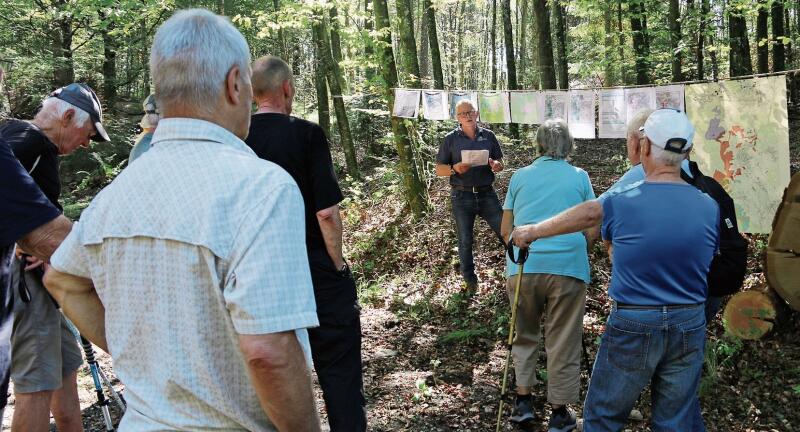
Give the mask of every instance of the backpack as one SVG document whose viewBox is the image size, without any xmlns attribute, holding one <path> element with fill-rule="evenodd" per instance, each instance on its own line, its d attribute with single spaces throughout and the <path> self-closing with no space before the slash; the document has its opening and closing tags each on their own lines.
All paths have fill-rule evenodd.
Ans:
<svg viewBox="0 0 800 432">
<path fill-rule="evenodd" d="M 699 169 L 696 163 L 689 161 L 689 169 L 693 176 L 691 179 L 682 168 L 681 173 L 682 179 L 708 195 L 718 203 L 720 211 L 719 232 L 719 252 L 712 260 L 707 278 L 709 296 L 721 297 L 735 293 L 742 287 L 746 271 L 748 250 L 748 243 L 738 231 L 738 225 L 735 212 L 734 201 L 718 182 L 711 177 L 704 175 Z"/>
</svg>

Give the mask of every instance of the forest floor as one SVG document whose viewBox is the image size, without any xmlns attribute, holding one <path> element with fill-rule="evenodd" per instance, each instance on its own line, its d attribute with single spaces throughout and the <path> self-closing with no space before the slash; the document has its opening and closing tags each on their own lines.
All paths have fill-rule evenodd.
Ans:
<svg viewBox="0 0 800 432">
<path fill-rule="evenodd" d="M 475 263 L 481 280 L 478 292 L 472 297 L 464 294 L 459 274 L 454 227 L 449 207 L 449 187 L 444 179 L 432 179 L 429 187 L 432 211 L 422 221 L 411 221 L 399 196 L 399 180 L 388 162 L 373 161 L 365 183 L 345 185 L 347 199 L 343 204 L 346 249 L 359 285 L 359 295 L 362 306 L 364 385 L 367 400 L 369 431 L 490 431 L 495 429 L 510 310 L 505 291 L 503 252 L 485 222 L 476 223 Z M 701 404 L 708 431 L 800 431 L 800 314 L 787 309 L 770 334 L 758 341 L 742 341 L 725 336 L 720 317 L 709 325 L 705 370 L 701 385 Z M 593 279 L 587 290 L 581 382 L 581 398 L 585 397 L 590 369 L 610 306 L 606 291 L 610 275 L 609 259 L 598 244 L 590 255 Z M 571 162 L 587 171 L 597 194 L 607 189 L 626 168 L 623 140 L 579 140 Z M 88 367 L 79 371 L 79 389 L 86 431 L 104 431 L 101 412 L 97 404 Z M 532 145 L 504 145 L 506 170 L 498 175 L 497 190 L 502 202 L 512 171 L 531 162 Z M 751 256 L 745 289 L 762 284 L 766 235 L 750 236 Z M 792 174 L 800 169 L 800 122 L 794 122 L 790 135 Z M 649 394 L 645 392 L 637 405 L 645 420 L 630 422 L 625 430 L 649 431 Z M 98 358 L 103 369 L 114 380 L 110 357 L 102 353 Z M 545 356 L 542 351 L 536 374 L 545 382 L 547 375 Z M 548 410 L 541 419 L 525 430 L 546 431 Z M 545 385 L 534 388 L 534 395 L 540 406 L 545 406 Z M 13 395 L 6 410 L 3 430 L 7 430 L 14 407 Z M 502 420 L 502 431 L 516 430 L 507 420 L 508 404 Z M 317 402 L 324 417 L 323 401 L 317 388 Z M 86 197 L 72 197 L 75 202 L 87 203 Z M 129 123 L 118 128 L 130 131 Z M 117 390 L 125 387 L 115 380 Z"/>
</svg>

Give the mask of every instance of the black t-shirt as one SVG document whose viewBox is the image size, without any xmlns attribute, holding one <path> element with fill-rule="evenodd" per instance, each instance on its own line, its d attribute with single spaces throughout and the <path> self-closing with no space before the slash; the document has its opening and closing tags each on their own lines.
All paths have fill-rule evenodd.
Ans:
<svg viewBox="0 0 800 432">
<path fill-rule="evenodd" d="M 51 203 L 61 210 L 62 208 L 58 202 L 61 190 L 61 184 L 59 174 L 58 148 L 44 134 L 38 127 L 29 122 L 13 119 L 0 126 L 0 133 L 5 139 L 16 157 Z"/>
<path fill-rule="evenodd" d="M 307 247 L 311 250 L 325 247 L 316 212 L 339 203 L 343 198 L 333 167 L 328 141 L 321 127 L 309 121 L 277 113 L 261 113 L 253 115 L 248 136 L 246 142 L 259 157 L 277 164 L 287 171 L 294 179 L 302 194 L 305 206 Z"/>
<path fill-rule="evenodd" d="M 14 243 L 38 227 L 54 219 L 59 215 L 59 211 L 53 207 L 15 157 L 10 148 L 0 134 L 0 336 L 0 386 L 0 409 L 5 406 L 6 399 L 3 387 L 8 382 L 9 352 L 10 347 L 8 337 L 11 331 L 11 267 Z"/>
</svg>

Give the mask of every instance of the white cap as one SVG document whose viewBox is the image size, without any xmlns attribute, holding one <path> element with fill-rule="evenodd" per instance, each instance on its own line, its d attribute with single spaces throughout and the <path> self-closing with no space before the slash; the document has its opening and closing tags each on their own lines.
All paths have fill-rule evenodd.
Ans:
<svg viewBox="0 0 800 432">
<path fill-rule="evenodd" d="M 667 108 L 654 111 L 647 119 L 642 129 L 645 135 L 651 143 L 665 150 L 681 154 L 686 153 L 692 148 L 692 142 L 695 132 L 694 127 L 684 112 L 674 109 Z"/>
</svg>

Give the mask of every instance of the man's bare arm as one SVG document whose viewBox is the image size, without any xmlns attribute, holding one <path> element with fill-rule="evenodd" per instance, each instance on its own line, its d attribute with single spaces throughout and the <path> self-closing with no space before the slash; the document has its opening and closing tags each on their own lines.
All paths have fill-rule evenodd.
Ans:
<svg viewBox="0 0 800 432">
<path fill-rule="evenodd" d="M 337 269 L 342 269 L 344 262 L 342 247 L 342 236 L 343 230 L 340 212 L 338 204 L 322 210 L 316 213 L 317 218 L 323 237 L 327 252 Z"/>
<path fill-rule="evenodd" d="M 435 172 L 437 176 L 451 176 L 451 165 L 447 164 L 441 164 L 437 163 L 435 168 Z M 452 165 L 452 169 L 459 174 L 463 174 L 469 170 L 472 166 L 462 162 Z"/>
<path fill-rule="evenodd" d="M 515 244 L 519 247 L 529 247 L 532 242 L 540 238 L 575 232 L 583 230 L 600 224 L 602 220 L 603 214 L 602 206 L 598 200 L 592 200 L 580 204 L 564 211 L 550 218 L 536 224 L 525 225 L 515 228 L 512 234 Z"/>
<path fill-rule="evenodd" d="M 18 244 L 25 252 L 49 263 L 51 256 L 71 230 L 72 224 L 66 217 L 60 215 L 47 223 L 35 229 L 22 238 L 18 240 Z"/>
<path fill-rule="evenodd" d="M 513 224 L 514 217 L 513 214 L 513 210 L 504 210 L 501 223 L 501 235 L 503 239 L 507 244 L 514 227 Z"/>
<path fill-rule="evenodd" d="M 306 432 L 320 431 L 320 424 L 312 391 L 310 373 L 301 347 L 294 331 L 277 333 L 260 335 L 239 335 L 239 347 L 245 359 L 252 382 L 262 407 L 270 419 L 279 431 Z"/>
<path fill-rule="evenodd" d="M 587 244 L 587 253 L 591 251 L 592 246 L 596 240 L 597 241 L 600 236 L 600 228 L 599 224 L 584 230 L 583 231 Z"/>
<path fill-rule="evenodd" d="M 83 336 L 105 351 L 109 353 L 106 340 L 104 319 L 105 311 L 91 280 L 58 271 L 51 267 L 45 274 L 44 283 L 47 289 L 61 307 L 64 313 L 75 325 Z"/>
</svg>

